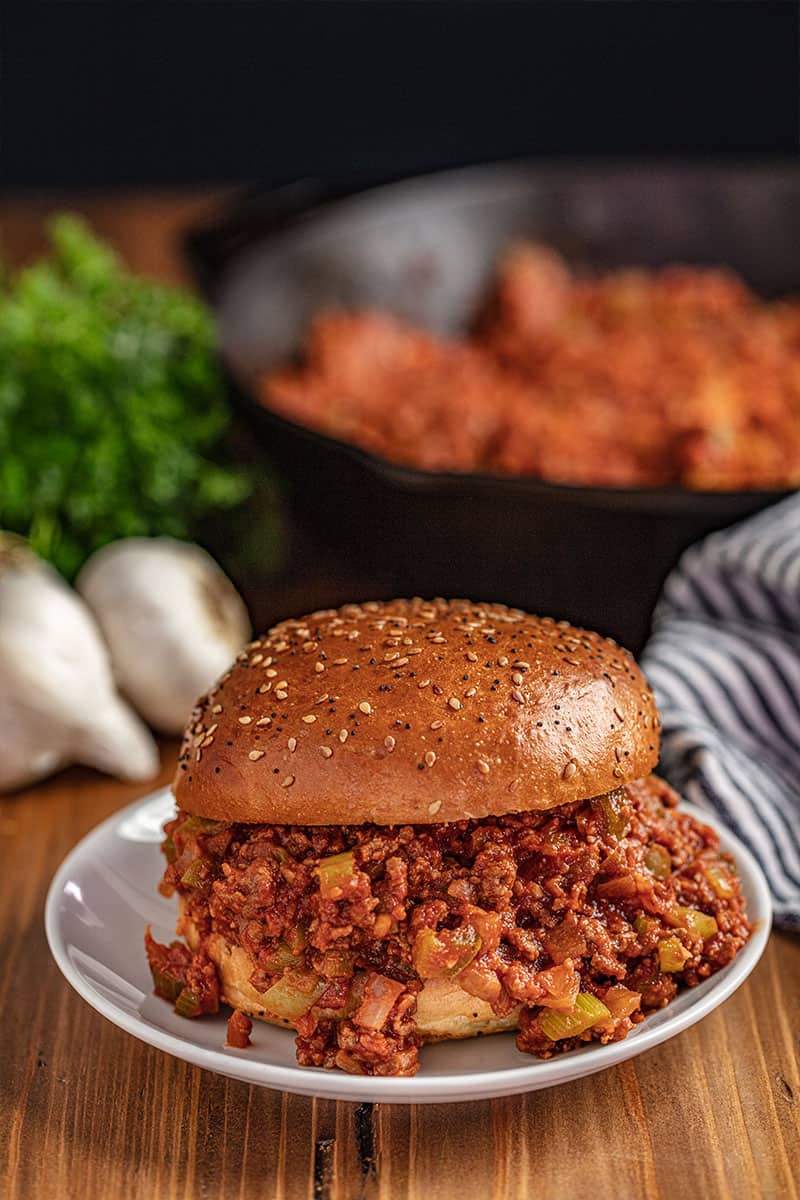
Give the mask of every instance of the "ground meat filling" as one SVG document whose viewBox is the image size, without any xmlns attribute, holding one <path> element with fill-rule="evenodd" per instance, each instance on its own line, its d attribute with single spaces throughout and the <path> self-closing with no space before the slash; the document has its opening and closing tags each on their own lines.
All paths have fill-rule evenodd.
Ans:
<svg viewBox="0 0 800 1200">
<path fill-rule="evenodd" d="M 676 808 L 678 796 L 653 776 L 594 799 L 547 811 L 439 825 L 311 827 L 226 824 L 179 813 L 166 827 L 164 894 L 180 893 L 201 937 L 195 955 L 179 943 L 161 947 L 148 936 L 147 949 L 156 988 L 188 1016 L 216 1010 L 220 991 L 206 947 L 212 932 L 245 949 L 254 964 L 250 982 L 263 996 L 264 1011 L 295 1026 L 299 1063 L 376 1075 L 409 1075 L 417 1071 L 419 1039 L 415 1024 L 416 996 L 427 980 L 450 978 L 501 1016 L 521 1007 L 518 1048 L 544 1058 L 589 1040 L 619 1041 L 650 1011 L 664 1006 L 682 985 L 693 986 L 730 962 L 751 934 L 733 861 L 720 852 L 715 832 Z"/>
</svg>

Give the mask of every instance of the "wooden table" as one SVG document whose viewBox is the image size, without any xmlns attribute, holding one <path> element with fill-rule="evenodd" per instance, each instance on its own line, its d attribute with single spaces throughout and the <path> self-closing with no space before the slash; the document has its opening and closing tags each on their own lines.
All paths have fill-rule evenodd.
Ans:
<svg viewBox="0 0 800 1200">
<path fill-rule="evenodd" d="M 75 769 L 32 791 L 0 801 L 0 936 L 3 952 L 0 1052 L 0 1142 L 8 1157 L 0 1194 L 5 1200 L 159 1200 L 205 1198 L 351 1200 L 459 1200 L 649 1198 L 795 1197 L 800 1189 L 800 941 L 775 933 L 754 975 L 722 1009 L 674 1040 L 601 1075 L 524 1097 L 447 1106 L 359 1106 L 287 1096 L 217 1077 L 140 1044 L 102 1019 L 70 990 L 49 956 L 43 930 L 43 903 L 49 880 L 66 852 L 99 821 L 144 791 Z M 0 204 L 4 251 L 16 260 L 39 248 L 42 215 L 56 202 L 81 209 L 118 242 L 132 266 L 177 279 L 183 274 L 173 240 L 182 223 L 204 209 L 208 197 L 174 195 L 6 198 Z M 264 613 L 292 612 L 303 589 L 295 577 L 275 586 Z M 164 745 L 164 781 L 170 776 L 174 745 Z M 321 583 L 316 580 L 307 607 L 317 607 Z"/>
</svg>

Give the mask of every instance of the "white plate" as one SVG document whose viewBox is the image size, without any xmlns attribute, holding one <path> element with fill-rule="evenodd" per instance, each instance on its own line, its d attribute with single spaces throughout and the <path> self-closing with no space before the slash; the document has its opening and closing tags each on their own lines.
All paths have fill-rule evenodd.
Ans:
<svg viewBox="0 0 800 1200">
<path fill-rule="evenodd" d="M 175 810 L 166 788 L 124 809 L 97 827 L 69 854 L 55 876 L 48 893 L 45 918 L 49 946 L 64 976 L 83 998 L 106 1018 L 141 1040 L 196 1065 L 244 1081 L 295 1093 L 348 1100 L 415 1103 L 473 1100 L 540 1089 L 599 1071 L 647 1050 L 696 1023 L 726 1000 L 753 970 L 765 947 L 772 918 L 768 891 L 761 870 L 745 847 L 727 831 L 719 830 L 722 846 L 736 856 L 751 919 L 757 923 L 752 937 L 731 965 L 642 1022 L 624 1041 L 604 1046 L 593 1044 L 544 1062 L 517 1051 L 511 1033 L 423 1047 L 419 1074 L 412 1078 L 373 1078 L 297 1066 L 293 1033 L 255 1021 L 251 1047 L 244 1051 L 225 1047 L 226 1014 L 189 1021 L 174 1014 L 169 1004 L 151 994 L 151 980 L 143 946 L 144 925 L 151 922 L 156 939 L 169 942 L 174 936 L 176 905 L 156 892 L 164 864 L 159 848 L 162 824 Z M 686 803 L 684 808 L 706 822 L 709 816 Z"/>
</svg>

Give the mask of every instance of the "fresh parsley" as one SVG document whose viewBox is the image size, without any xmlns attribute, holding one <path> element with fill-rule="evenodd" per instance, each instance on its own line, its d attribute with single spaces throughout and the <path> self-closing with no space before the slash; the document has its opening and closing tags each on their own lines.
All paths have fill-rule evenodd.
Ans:
<svg viewBox="0 0 800 1200">
<path fill-rule="evenodd" d="M 189 294 L 129 273 L 110 248 L 95 238 L 79 219 L 63 214 L 50 223 L 50 255 L 13 276 L 6 272 L 0 285 L 0 527 L 25 535 L 35 549 L 71 579 L 92 550 L 115 538 L 136 535 L 192 536 L 204 515 L 237 505 L 251 490 L 247 476 L 221 461 L 221 443 L 230 419 L 215 358 L 213 329 L 207 309 Z"/>
</svg>

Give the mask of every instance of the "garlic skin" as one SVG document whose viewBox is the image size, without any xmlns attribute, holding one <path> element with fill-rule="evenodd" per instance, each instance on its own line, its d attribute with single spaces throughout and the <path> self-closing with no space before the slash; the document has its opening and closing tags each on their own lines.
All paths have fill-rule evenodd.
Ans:
<svg viewBox="0 0 800 1200">
<path fill-rule="evenodd" d="M 114 676 L 120 689 L 149 724 L 165 733 L 182 734 L 197 700 L 229 666 L 251 635 L 250 619 L 240 595 L 212 558 L 199 546 L 164 537 L 122 539 L 98 550 L 87 562 L 76 581 L 77 588 L 93 612 L 108 645 Z"/>
<path fill-rule="evenodd" d="M 71 763 L 85 764 L 127 780 L 148 780 L 158 774 L 159 752 L 148 730 L 116 692 L 107 652 L 96 625 L 86 606 L 54 569 L 34 556 L 20 539 L 0 533 L 0 793 L 28 785 Z"/>
</svg>

